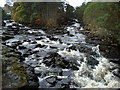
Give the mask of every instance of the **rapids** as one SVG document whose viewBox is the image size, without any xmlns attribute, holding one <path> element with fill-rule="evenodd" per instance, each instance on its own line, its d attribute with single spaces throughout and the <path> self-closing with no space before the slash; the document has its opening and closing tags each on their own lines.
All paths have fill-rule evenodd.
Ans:
<svg viewBox="0 0 120 90">
<path fill-rule="evenodd" d="M 5 41 L 5 45 L 12 47 L 18 50 L 23 58 L 23 62 L 33 67 L 35 73 L 38 77 L 39 81 L 39 88 L 61 88 L 65 87 L 74 88 L 119 88 L 120 86 L 120 78 L 114 75 L 113 72 L 119 68 L 117 64 L 110 62 L 109 63 L 109 59 L 102 56 L 99 50 L 100 45 L 96 45 L 87 43 L 86 42 L 85 40 L 87 36 L 79 32 L 84 31 L 83 27 L 80 26 L 80 23 L 74 22 L 74 24 L 69 26 L 66 26 L 64 30 L 60 30 L 59 33 L 65 30 L 69 33 L 67 33 L 62 35 L 56 34 L 54 34 L 54 30 L 52 35 L 48 34 L 46 29 L 46 31 L 45 31 L 41 29 L 32 29 L 28 27 L 23 28 L 18 31 L 17 30 L 17 34 L 14 34 L 14 37 Z M 6 27 L 13 24 L 6 21 Z M 12 31 L 16 31 L 14 30 L 9 31 L 13 33 Z"/>
</svg>

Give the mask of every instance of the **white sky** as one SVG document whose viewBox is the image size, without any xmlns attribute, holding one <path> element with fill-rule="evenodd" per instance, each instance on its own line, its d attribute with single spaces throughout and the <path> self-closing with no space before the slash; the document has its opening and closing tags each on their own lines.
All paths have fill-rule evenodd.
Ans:
<svg viewBox="0 0 120 90">
<path fill-rule="evenodd" d="M 87 0 L 65 0 L 68 1 L 70 5 L 74 6 L 74 7 L 82 5 L 83 2 Z"/>
<path fill-rule="evenodd" d="M 3 7 L 5 3 L 6 0 L 0 0 L 0 6 Z"/>
<path fill-rule="evenodd" d="M 81 4 L 85 1 L 89 1 L 87 0 L 65 0 L 70 3 L 69 4 L 75 7 L 78 6 L 83 5 Z M 3 7 L 5 3 L 6 0 L 0 0 L 0 6 L 2 6 Z"/>
</svg>

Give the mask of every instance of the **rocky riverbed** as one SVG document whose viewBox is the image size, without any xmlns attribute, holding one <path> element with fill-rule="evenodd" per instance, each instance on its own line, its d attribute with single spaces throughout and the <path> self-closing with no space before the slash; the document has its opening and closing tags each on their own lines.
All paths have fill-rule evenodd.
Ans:
<svg viewBox="0 0 120 90">
<path fill-rule="evenodd" d="M 2 57 L 3 65 L 3 87 L 17 87 L 21 88 L 28 87 L 49 88 L 119 88 L 120 86 L 120 78 L 119 53 L 115 47 L 113 47 L 112 51 L 109 48 L 110 55 L 109 57 L 106 53 L 106 45 L 103 46 L 95 41 L 95 38 L 88 38 L 88 35 L 81 25 L 75 20 L 72 25 L 67 25 L 64 27 L 60 28 L 48 29 L 49 28 L 34 29 L 30 28 L 16 22 L 8 20 L 4 21 L 6 25 L 1 29 L 2 33 L 3 47 L 2 55 L 6 58 Z M 111 54 L 113 50 L 116 54 Z M 99 41 L 101 40 L 96 40 Z M 5 81 L 10 81 L 8 82 Z"/>
</svg>

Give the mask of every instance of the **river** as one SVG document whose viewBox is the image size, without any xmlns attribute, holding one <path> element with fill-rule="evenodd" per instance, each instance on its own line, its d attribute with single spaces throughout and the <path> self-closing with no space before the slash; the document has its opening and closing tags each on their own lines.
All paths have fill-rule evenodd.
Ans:
<svg viewBox="0 0 120 90">
<path fill-rule="evenodd" d="M 39 80 L 39 88 L 64 88 L 62 87 L 71 88 L 119 88 L 120 86 L 120 78 L 113 74 L 113 72 L 117 71 L 119 67 L 118 65 L 114 63 L 109 61 L 109 59 L 102 56 L 99 50 L 100 45 L 92 44 L 86 42 L 86 35 L 80 32 L 84 32 L 83 26 L 82 28 L 80 24 L 80 23 L 77 22 L 77 20 L 72 23 L 74 24 L 67 26 L 65 26 L 64 29 L 53 29 L 47 30 L 37 29 L 33 29 L 29 27 L 24 26 L 21 24 L 19 24 L 19 29 L 15 26 L 11 26 L 16 23 L 14 21 L 10 22 L 7 20 L 5 21 L 6 25 L 3 32 L 10 33 L 14 36 L 9 39 L 5 40 L 5 45 L 16 49 L 21 53 L 22 59 L 21 61 L 34 68 L 34 71 L 37 76 Z M 9 29 L 6 28 L 9 27 Z"/>
</svg>

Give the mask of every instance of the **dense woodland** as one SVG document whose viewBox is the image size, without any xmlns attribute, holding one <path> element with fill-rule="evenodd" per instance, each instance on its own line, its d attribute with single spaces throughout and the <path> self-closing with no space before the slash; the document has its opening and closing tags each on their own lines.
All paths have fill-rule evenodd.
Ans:
<svg viewBox="0 0 120 90">
<path fill-rule="evenodd" d="M 71 6 L 67 4 L 60 2 L 38 2 L 40 3 L 33 2 L 35 3 L 31 2 L 33 3 L 28 2 L 30 3 L 26 2 L 28 3 L 22 2 L 17 2 L 15 3 L 14 3 L 12 15 L 13 19 L 18 22 L 23 23 L 29 23 L 33 25 L 46 26 L 51 27 L 55 27 L 60 25 L 64 23 L 69 19 L 73 16 L 72 15 L 71 13 L 73 12 L 74 8 Z"/>
<path fill-rule="evenodd" d="M 15 2 L 13 6 L 14 7 L 9 7 L 12 13 L 11 18 L 18 22 L 31 25 L 52 27 L 57 27 L 67 23 L 67 21 L 73 18 L 77 18 L 78 19 L 82 22 L 87 25 L 86 29 L 91 31 L 93 33 L 101 38 L 109 39 L 114 42 L 120 44 L 120 3 L 114 2 L 94 2 L 84 3 L 80 6 L 75 8 L 70 5 L 63 2 L 45 2 L 35 3 Z M 3 9 L 3 19 L 6 19 L 6 16 L 8 19 Z"/>
<path fill-rule="evenodd" d="M 75 17 L 79 19 L 80 20 L 81 20 L 86 24 L 88 25 L 87 29 L 94 33 L 96 35 L 102 38 L 109 40 L 111 40 L 111 42 L 115 43 L 119 43 L 120 45 L 120 3 L 116 2 L 90 2 L 86 4 L 84 3 L 83 2 L 82 6 L 76 8 L 75 15 Z"/>
</svg>

